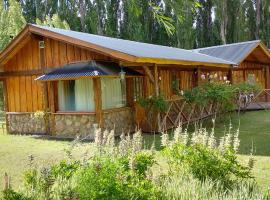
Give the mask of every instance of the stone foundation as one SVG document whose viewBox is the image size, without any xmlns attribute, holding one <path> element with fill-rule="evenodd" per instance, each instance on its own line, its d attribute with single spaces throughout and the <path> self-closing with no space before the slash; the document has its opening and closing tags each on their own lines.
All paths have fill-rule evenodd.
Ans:
<svg viewBox="0 0 270 200">
<path fill-rule="evenodd" d="M 93 139 L 94 137 L 94 126 L 96 123 L 96 118 L 95 114 L 78 114 L 74 113 L 58 114 L 57 113 L 50 116 L 50 120 L 52 135 L 63 137 L 71 137 L 73 138 L 77 136 L 83 137 L 88 136 L 88 138 Z M 8 130 L 10 133 L 25 134 L 44 134 L 46 133 L 44 120 L 34 118 L 33 113 L 7 113 L 8 120 L 9 126 Z M 116 136 L 120 134 L 124 131 L 125 133 L 134 131 L 134 116 L 131 108 L 120 108 L 122 109 L 117 109 L 107 112 L 106 110 L 103 114 L 103 129 L 107 129 L 110 130 L 115 128 Z"/>
<path fill-rule="evenodd" d="M 115 133 L 119 135 L 120 134 L 123 132 L 125 133 L 129 132 L 133 132 L 135 128 L 134 113 L 133 115 L 132 109 L 128 108 L 125 109 L 117 110 L 111 112 L 103 113 L 103 125 L 104 129 L 112 130 L 115 126 Z"/>
<path fill-rule="evenodd" d="M 93 127 L 94 129 L 95 119 L 95 115 L 93 114 L 85 114 L 81 115 L 73 114 L 54 114 L 54 119 L 55 123 L 54 130 L 54 134 L 58 136 L 67 137 L 74 137 L 79 136 L 83 137 L 88 136 L 92 139 L 94 138 Z"/>
<path fill-rule="evenodd" d="M 9 113 L 7 114 L 8 124 L 8 129 L 9 133 L 24 134 L 34 134 L 32 133 L 39 134 L 45 134 L 46 132 L 45 127 L 45 123 L 43 119 L 38 119 L 33 116 L 33 113 Z"/>
</svg>

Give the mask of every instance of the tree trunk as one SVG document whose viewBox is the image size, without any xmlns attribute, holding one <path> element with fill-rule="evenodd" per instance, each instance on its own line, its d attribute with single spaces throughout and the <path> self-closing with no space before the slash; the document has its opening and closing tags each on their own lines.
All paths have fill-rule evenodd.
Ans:
<svg viewBox="0 0 270 200">
<path fill-rule="evenodd" d="M 221 40 L 223 44 L 226 44 L 227 27 L 228 22 L 228 18 L 227 13 L 228 15 L 227 8 L 227 0 L 222 0 L 221 7 L 221 17 L 222 15 L 220 27 L 221 31 L 220 29 L 220 34 Z"/>
<path fill-rule="evenodd" d="M 262 11 L 261 13 L 262 7 L 262 0 L 256 0 L 256 30 L 255 35 L 256 39 L 259 39 L 260 37 L 260 32 L 259 34 L 260 30 L 261 21 L 261 17 Z"/>
<path fill-rule="evenodd" d="M 79 0 L 78 2 L 78 6 L 79 10 L 80 20 L 82 31 L 82 32 L 86 32 L 85 19 L 86 13 L 86 9 L 87 7 L 84 0 Z"/>
</svg>

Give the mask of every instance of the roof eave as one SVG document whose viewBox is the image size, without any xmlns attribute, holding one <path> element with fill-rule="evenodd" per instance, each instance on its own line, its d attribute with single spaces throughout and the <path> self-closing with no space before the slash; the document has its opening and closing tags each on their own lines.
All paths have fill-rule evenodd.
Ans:
<svg viewBox="0 0 270 200">
<path fill-rule="evenodd" d="M 212 62 L 214 63 L 206 62 L 188 61 L 183 60 L 165 59 L 157 58 L 153 58 L 141 57 L 143 58 L 139 58 L 135 61 L 138 63 L 151 63 L 163 65 L 190 65 L 205 66 L 226 68 L 230 68 L 231 66 L 236 65 L 233 63 L 229 63 L 231 64 Z"/>
</svg>

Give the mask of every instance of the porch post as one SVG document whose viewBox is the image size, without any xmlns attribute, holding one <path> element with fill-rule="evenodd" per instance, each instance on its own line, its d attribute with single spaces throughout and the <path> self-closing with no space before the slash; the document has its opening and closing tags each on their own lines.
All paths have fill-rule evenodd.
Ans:
<svg viewBox="0 0 270 200">
<path fill-rule="evenodd" d="M 230 84 L 233 84 L 233 72 L 232 68 L 230 68 L 228 74 L 228 79 L 230 82 Z"/>
<path fill-rule="evenodd" d="M 270 77 L 268 76 L 270 76 L 269 72 L 270 74 L 269 66 L 270 65 L 266 66 L 265 71 L 265 89 L 270 89 Z M 268 92 L 266 92 L 266 100 L 265 98 L 266 102 L 268 102 L 270 98 L 269 97 Z"/>
<path fill-rule="evenodd" d="M 42 86 L 43 102 L 43 109 L 46 114 L 46 115 L 45 120 L 44 118 L 45 124 L 45 129 L 47 134 L 51 134 L 50 121 L 50 116 L 48 115 L 47 114 L 49 112 L 49 108 L 48 91 L 48 83 L 46 82 L 42 82 Z M 39 56 L 40 60 L 39 61 L 40 67 L 42 71 L 42 73 L 45 73 L 46 63 L 45 46 L 44 42 L 44 38 L 42 36 L 39 42 Z"/>
<path fill-rule="evenodd" d="M 154 66 L 154 79 L 155 93 L 156 96 L 159 96 L 159 91 L 158 76 L 158 68 L 156 63 Z"/>
<path fill-rule="evenodd" d="M 96 123 L 98 123 L 101 128 L 103 124 L 102 111 L 102 104 L 101 87 L 101 79 L 99 78 L 95 78 L 93 79 L 94 93 L 95 110 L 96 116 Z"/>
<path fill-rule="evenodd" d="M 159 96 L 160 94 L 159 88 L 159 84 L 158 69 L 157 64 L 155 64 L 154 67 L 154 84 L 155 92 L 155 96 Z M 158 132 L 162 131 L 161 130 L 161 119 L 160 112 L 158 112 L 157 115 L 157 124 Z"/>
<path fill-rule="evenodd" d="M 195 76 L 195 82 L 194 87 L 201 85 L 201 73 L 202 75 L 201 70 L 199 67 L 197 67 L 195 73 L 196 71 Z"/>
</svg>

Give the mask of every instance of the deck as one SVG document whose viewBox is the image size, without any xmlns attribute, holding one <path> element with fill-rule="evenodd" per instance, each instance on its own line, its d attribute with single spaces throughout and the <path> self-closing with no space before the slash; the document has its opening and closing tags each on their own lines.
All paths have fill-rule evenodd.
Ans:
<svg viewBox="0 0 270 200">
<path fill-rule="evenodd" d="M 249 106 L 244 110 L 263 110 L 270 109 L 270 102 L 256 102 L 258 103 L 253 103 L 249 104 Z"/>
</svg>

